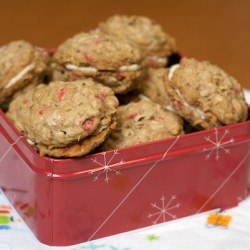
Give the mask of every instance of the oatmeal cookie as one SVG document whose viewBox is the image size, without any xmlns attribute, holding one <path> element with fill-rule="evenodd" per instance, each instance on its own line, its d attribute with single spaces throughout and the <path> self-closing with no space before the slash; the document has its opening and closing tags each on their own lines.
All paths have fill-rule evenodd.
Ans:
<svg viewBox="0 0 250 250">
<path fill-rule="evenodd" d="M 177 47 L 174 39 L 170 35 L 163 31 L 162 27 L 157 23 L 149 18 L 142 16 L 133 16 L 119 15 L 115 15 L 110 17 L 104 22 L 100 23 L 98 28 L 102 32 L 128 40 L 140 48 L 146 58 L 144 62 L 147 65 L 151 67 L 161 67 L 167 65 L 167 57 L 176 52 L 177 52 Z"/>
<path fill-rule="evenodd" d="M 119 106 L 117 110 L 117 127 L 113 130 L 109 136 L 102 145 L 102 150 L 108 150 L 120 148 L 133 145 L 167 138 L 183 134 L 183 128 L 182 119 L 175 114 L 169 111 L 163 110 L 159 105 L 152 102 L 144 100 L 140 100 L 139 102 L 132 102 L 126 105 Z"/>
<path fill-rule="evenodd" d="M 118 105 L 118 101 L 111 89 L 95 82 L 90 78 L 72 82 L 62 82 L 60 81 L 52 82 L 48 85 L 41 84 L 34 88 L 27 91 L 22 94 L 17 96 L 10 104 L 9 110 L 7 114 L 19 131 L 28 139 L 30 140 L 39 151 L 41 155 L 47 155 L 55 157 L 68 157 L 81 156 L 88 153 L 102 143 L 116 123 L 115 114 Z"/>
<path fill-rule="evenodd" d="M 80 33 L 69 39 L 60 45 L 54 56 L 55 63 L 54 66 L 54 72 L 53 76 L 54 80 L 64 80 L 69 81 L 88 77 L 92 77 L 103 84 L 112 88 L 115 93 L 122 94 L 127 92 L 135 87 L 136 81 L 142 74 L 142 66 L 141 68 L 142 55 L 139 49 L 124 40 L 98 32 L 91 32 L 87 33 Z"/>
<path fill-rule="evenodd" d="M 23 88 L 30 84 L 37 83 L 42 81 L 42 77 L 45 73 L 47 69 L 47 64 L 49 60 L 48 53 L 44 50 L 38 48 L 26 41 L 21 40 L 19 41 L 14 41 L 0 48 L 0 106 L 6 102 L 8 102 L 14 94 Z"/>
<path fill-rule="evenodd" d="M 138 88 L 141 94 L 146 96 L 147 97 L 152 101 L 159 104 L 163 107 L 167 108 L 170 103 L 170 100 L 166 92 L 164 85 L 164 80 L 168 72 L 166 68 L 149 68 L 144 77 L 140 80 Z"/>
<path fill-rule="evenodd" d="M 241 85 L 234 78 L 218 67 L 206 61 L 200 61 L 190 58 L 183 58 L 179 64 L 174 65 L 168 70 L 168 74 L 164 81 L 166 90 L 171 100 L 170 104 L 175 111 L 181 116 L 188 121 L 195 127 L 199 129 L 206 129 L 217 126 L 223 125 L 227 125 L 247 120 L 248 111 L 248 107 L 246 103 Z"/>
</svg>

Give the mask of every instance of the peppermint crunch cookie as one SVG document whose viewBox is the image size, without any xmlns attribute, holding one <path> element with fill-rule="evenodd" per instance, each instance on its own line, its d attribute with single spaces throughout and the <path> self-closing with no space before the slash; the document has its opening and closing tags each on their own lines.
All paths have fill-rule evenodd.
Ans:
<svg viewBox="0 0 250 250">
<path fill-rule="evenodd" d="M 139 102 L 132 102 L 127 105 L 119 106 L 117 110 L 117 127 L 113 130 L 109 136 L 102 145 L 103 150 L 109 150 L 133 145 L 157 140 L 168 138 L 172 136 L 176 136 L 184 133 L 183 131 L 182 120 L 180 117 L 169 111 L 163 110 L 159 105 L 152 102 L 144 100 L 140 100 Z"/>
<path fill-rule="evenodd" d="M 161 105 L 162 107 L 167 106 L 170 104 L 170 99 L 167 94 L 165 88 L 164 84 L 164 80 L 167 74 L 168 74 L 168 70 L 165 68 L 149 68 L 148 70 L 143 77 L 139 82 L 138 86 L 140 93 L 144 95 L 150 99 L 152 101 Z"/>
<path fill-rule="evenodd" d="M 134 88 L 137 79 L 141 76 L 142 72 L 141 66 L 142 56 L 138 48 L 121 39 L 98 32 L 91 32 L 87 33 L 80 33 L 62 43 L 59 47 L 54 56 L 55 63 L 54 66 L 54 80 L 72 80 L 85 78 L 90 76 L 101 83 L 110 87 L 116 93 L 121 94 L 125 93 Z"/>
<path fill-rule="evenodd" d="M 106 21 L 99 24 L 99 29 L 100 31 L 110 35 L 119 37 L 127 40 L 138 47 L 143 53 L 146 59 L 144 62 L 149 66 L 154 67 L 161 67 L 167 65 L 167 56 L 169 56 L 173 53 L 177 51 L 175 40 L 170 35 L 163 31 L 162 27 L 159 24 L 147 17 L 141 16 L 114 15 L 114 16 L 109 17 Z"/>
<path fill-rule="evenodd" d="M 173 66 L 169 69 L 168 75 L 165 79 L 165 88 L 171 100 L 171 106 L 178 114 L 190 122 L 191 125 L 199 129 L 207 129 L 216 126 L 227 125 L 247 120 L 248 110 L 247 103 L 246 103 L 241 85 L 236 80 L 221 69 L 220 68 L 205 61 L 200 62 L 194 59 L 183 58 L 180 63 Z"/>
<path fill-rule="evenodd" d="M 116 123 L 115 118 L 115 113 L 118 105 L 118 101 L 111 89 L 95 82 L 91 78 L 72 82 L 52 82 L 48 85 L 42 84 L 16 97 L 10 104 L 9 110 L 7 114 L 21 133 L 38 148 L 41 155 L 47 155 L 55 157 L 68 157 L 81 156 L 86 154 L 102 143 Z"/>
<path fill-rule="evenodd" d="M 47 53 L 43 50 L 36 47 L 32 45 L 28 42 L 22 40 L 18 41 L 14 41 L 0 48 L 0 106 L 7 101 L 18 91 L 30 84 L 39 82 L 42 75 L 47 69 L 48 57 Z"/>
</svg>

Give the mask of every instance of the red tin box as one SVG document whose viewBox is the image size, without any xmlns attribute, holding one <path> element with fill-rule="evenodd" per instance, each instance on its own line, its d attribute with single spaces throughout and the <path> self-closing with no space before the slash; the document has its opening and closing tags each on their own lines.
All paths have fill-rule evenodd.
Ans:
<svg viewBox="0 0 250 250">
<path fill-rule="evenodd" d="M 0 110 L 0 186 L 10 201 L 39 240 L 45 244 L 63 246 L 79 243 L 106 236 L 140 228 L 182 217 L 217 208 L 226 208 L 234 206 L 248 195 L 250 169 L 250 159 L 249 155 L 250 143 L 250 121 L 243 122 L 238 124 L 212 129 L 154 142 L 106 152 L 89 155 L 78 159 L 54 159 L 46 157 L 42 157 L 33 149 L 8 120 L 4 113 Z"/>
</svg>

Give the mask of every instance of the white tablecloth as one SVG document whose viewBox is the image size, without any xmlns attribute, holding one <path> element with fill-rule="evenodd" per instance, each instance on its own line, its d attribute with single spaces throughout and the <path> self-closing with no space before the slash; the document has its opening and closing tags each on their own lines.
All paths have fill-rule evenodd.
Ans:
<svg viewBox="0 0 250 250">
<path fill-rule="evenodd" d="M 29 229 L 20 218 L 0 189 L 0 207 L 9 210 L 9 218 L 13 216 L 13 220 L 6 221 L 3 217 L 0 216 L 0 250 L 44 250 L 48 249 L 82 250 L 84 249 L 95 250 L 184 250 L 250 250 L 250 197 L 243 201 L 236 207 L 219 213 L 220 218 L 225 218 L 226 224 L 220 223 L 220 219 L 213 225 L 207 223 L 211 213 L 217 216 L 217 211 L 212 211 L 172 221 L 142 229 L 85 243 L 68 247 L 49 247 L 39 242 L 33 235 Z M 250 104 L 250 91 L 245 91 L 246 99 Z M 231 218 L 227 222 L 227 218 Z"/>
<path fill-rule="evenodd" d="M 207 225 L 208 215 L 217 211 L 212 211 L 168 222 L 148 228 L 108 237 L 68 247 L 50 247 L 43 244 L 38 241 L 17 214 L 14 209 L 10 209 L 14 221 L 7 224 L 0 224 L 0 250 L 49 250 L 47 249 L 79 250 L 87 249 L 92 250 L 96 249 L 99 250 L 197 250 L 250 250 L 250 197 L 240 203 L 237 207 L 221 212 L 220 215 L 230 215 L 231 219 L 228 225 Z M 10 206 L 10 205 L 4 194 L 0 192 L 0 206 Z"/>
</svg>

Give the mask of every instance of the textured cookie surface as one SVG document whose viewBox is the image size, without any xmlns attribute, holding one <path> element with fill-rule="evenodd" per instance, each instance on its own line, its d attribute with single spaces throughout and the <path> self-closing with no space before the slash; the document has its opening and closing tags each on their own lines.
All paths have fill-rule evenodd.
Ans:
<svg viewBox="0 0 250 250">
<path fill-rule="evenodd" d="M 140 80 L 139 87 L 140 92 L 154 102 L 160 104 L 161 106 L 165 106 L 170 104 L 170 100 L 167 94 L 165 89 L 164 82 L 165 78 L 169 71 L 165 68 L 149 68 L 147 72 L 144 77 Z"/>
<path fill-rule="evenodd" d="M 14 41 L 10 43 L 5 46 L 1 47 L 0 54 L 0 104 L 2 103 L 12 96 L 15 92 L 32 83 L 37 82 L 40 80 L 39 78 L 42 73 L 46 71 L 49 58 L 46 52 L 42 50 L 35 47 L 28 42 L 20 40 L 21 41 Z"/>
<path fill-rule="evenodd" d="M 136 79 L 142 75 L 141 66 L 142 56 L 140 50 L 126 41 L 116 37 L 112 37 L 99 32 L 91 32 L 89 33 L 81 33 L 69 39 L 60 45 L 54 56 L 55 61 L 54 68 L 54 72 L 53 76 L 55 80 L 62 80 L 67 81 L 81 79 L 90 76 L 102 83 L 112 88 L 117 93 L 123 93 L 128 91 L 133 88 L 136 83 L 135 79 Z"/>
<path fill-rule="evenodd" d="M 166 90 L 171 100 L 171 105 L 177 112 L 194 126 L 198 128 L 206 129 L 223 124 L 227 125 L 243 121 L 247 119 L 248 109 L 247 105 L 245 101 L 243 91 L 241 85 L 236 80 L 221 69 L 220 68 L 205 61 L 201 62 L 194 59 L 183 58 L 180 64 L 172 66 L 169 71 L 168 76 L 165 80 L 165 84 Z"/>
<path fill-rule="evenodd" d="M 87 153 L 102 142 L 110 131 L 115 122 L 114 117 L 118 102 L 111 89 L 100 84 L 95 83 L 91 78 L 79 81 L 71 82 L 52 82 L 48 85 L 41 85 L 24 93 L 11 102 L 8 114 L 18 129 L 29 139 L 33 142 L 41 149 L 41 153 L 59 157 L 68 155 L 73 156 L 71 147 L 75 149 L 73 151 L 76 157 Z M 88 140 L 88 144 L 84 143 L 83 140 Z"/>
<path fill-rule="evenodd" d="M 175 40 L 163 31 L 162 27 L 154 21 L 146 17 L 142 16 L 134 16 L 118 15 L 114 15 L 99 25 L 99 29 L 103 32 L 120 37 L 124 39 L 128 39 L 139 47 L 143 51 L 144 55 L 149 56 L 155 55 L 160 56 L 165 56 L 176 50 Z"/>
<path fill-rule="evenodd" d="M 107 150 L 111 149 L 120 148 L 133 145 L 152 141 L 156 140 L 163 139 L 173 136 L 183 134 L 183 130 L 182 121 L 178 116 L 171 112 L 163 110 L 160 106 L 150 101 L 142 100 L 138 102 L 132 102 L 128 104 L 123 106 L 119 106 L 117 112 L 117 127 L 112 131 L 110 135 L 105 141 L 102 145 L 103 149 Z"/>
<path fill-rule="evenodd" d="M 117 70 L 119 67 L 128 65 L 133 64 L 141 60 L 141 54 L 139 50 L 130 44 L 123 40 L 112 36 L 106 35 L 102 33 L 96 32 L 91 32 L 89 33 L 82 33 L 78 34 L 62 43 L 55 54 L 55 60 L 61 64 L 71 63 L 77 66 L 91 66 L 96 68 L 99 70 Z"/>
</svg>

